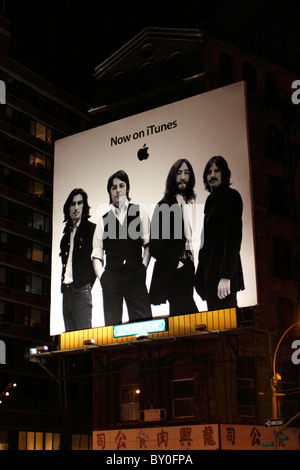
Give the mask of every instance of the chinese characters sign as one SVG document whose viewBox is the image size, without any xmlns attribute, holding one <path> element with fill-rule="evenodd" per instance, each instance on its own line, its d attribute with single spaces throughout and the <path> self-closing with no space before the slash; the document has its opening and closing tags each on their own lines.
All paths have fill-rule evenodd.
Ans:
<svg viewBox="0 0 300 470">
<path fill-rule="evenodd" d="M 94 431 L 93 436 L 93 450 L 111 450 L 115 451 L 128 450 L 160 450 L 164 451 L 183 450 L 259 450 L 298 450 L 300 446 L 300 432 L 296 429 L 285 429 L 283 433 L 279 434 L 276 441 L 274 430 L 263 426 L 254 425 L 212 424 L 205 425 L 188 425 L 168 427 L 144 428 Z"/>
<path fill-rule="evenodd" d="M 213 450 L 219 448 L 218 425 L 185 425 L 187 426 L 166 427 L 116 430 L 110 431 L 95 431 L 93 435 L 93 449 L 96 450 L 194 450 L 192 449 Z"/>
<path fill-rule="evenodd" d="M 299 433 L 289 429 L 278 435 L 277 442 L 275 438 L 274 429 L 267 428 L 263 426 L 249 425 L 220 425 L 221 445 L 221 449 L 232 450 L 271 450 L 277 448 L 278 450 L 283 449 L 281 450 L 299 449 Z"/>
</svg>

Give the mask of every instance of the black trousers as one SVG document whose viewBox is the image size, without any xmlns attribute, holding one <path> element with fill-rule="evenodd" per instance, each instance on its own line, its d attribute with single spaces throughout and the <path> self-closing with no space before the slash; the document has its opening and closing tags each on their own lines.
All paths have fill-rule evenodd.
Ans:
<svg viewBox="0 0 300 470">
<path fill-rule="evenodd" d="M 149 295 L 146 286 L 146 269 L 143 263 L 135 267 L 129 268 L 125 265 L 116 270 L 112 270 L 108 266 L 102 275 L 100 280 L 103 292 L 103 301 L 105 320 L 105 325 L 116 325 L 122 323 L 123 301 L 125 299 L 128 311 L 129 321 L 135 321 L 152 318 Z"/>
<path fill-rule="evenodd" d="M 197 313 L 198 309 L 193 297 L 194 283 L 194 264 L 191 258 L 186 258 L 183 262 L 183 266 L 173 271 L 171 278 L 170 288 L 169 292 L 168 299 L 170 306 L 170 314 L 171 316 L 190 313 Z"/>
<path fill-rule="evenodd" d="M 91 285 L 89 284 L 79 287 L 74 287 L 72 283 L 71 285 L 63 285 L 63 312 L 65 327 L 65 331 L 72 331 L 92 328 L 92 302 Z"/>
</svg>

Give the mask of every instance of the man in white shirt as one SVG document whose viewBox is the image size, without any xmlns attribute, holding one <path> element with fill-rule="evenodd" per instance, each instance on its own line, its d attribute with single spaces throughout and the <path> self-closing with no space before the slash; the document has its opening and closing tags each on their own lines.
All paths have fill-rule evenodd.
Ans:
<svg viewBox="0 0 300 470">
<path fill-rule="evenodd" d="M 94 236 L 92 258 L 96 275 L 100 280 L 102 286 L 105 321 L 105 325 L 114 325 L 122 323 L 123 305 L 124 298 L 127 306 L 129 321 L 136 321 L 152 317 L 149 297 L 146 285 L 146 270 L 150 261 L 149 246 L 149 219 L 145 208 L 140 205 L 130 203 L 129 193 L 130 185 L 128 176 L 123 170 L 119 170 L 108 179 L 107 189 L 111 205 L 110 209 L 99 221 Z M 104 270 L 104 257 L 106 261 Z"/>
</svg>

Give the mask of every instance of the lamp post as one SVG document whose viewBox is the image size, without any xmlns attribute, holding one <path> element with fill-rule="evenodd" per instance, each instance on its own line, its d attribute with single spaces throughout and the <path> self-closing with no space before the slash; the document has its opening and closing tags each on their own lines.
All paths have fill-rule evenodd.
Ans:
<svg viewBox="0 0 300 470">
<path fill-rule="evenodd" d="M 278 394 L 277 391 L 277 385 L 281 378 L 280 374 L 276 372 L 276 360 L 278 351 L 281 344 L 284 338 L 289 331 L 294 327 L 298 325 L 300 325 L 300 322 L 296 322 L 286 329 L 286 330 L 282 335 L 277 344 L 273 358 L 272 368 L 273 376 L 271 380 L 271 389 L 272 403 L 272 407 L 273 419 L 277 419 L 278 417 L 278 407 L 277 398 L 278 396 L 282 396 L 285 394 Z"/>
</svg>

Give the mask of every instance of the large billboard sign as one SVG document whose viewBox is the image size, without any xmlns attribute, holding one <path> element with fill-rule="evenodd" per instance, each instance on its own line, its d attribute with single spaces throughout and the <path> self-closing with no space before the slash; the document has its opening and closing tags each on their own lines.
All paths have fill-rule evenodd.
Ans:
<svg viewBox="0 0 300 470">
<path fill-rule="evenodd" d="M 55 146 L 51 303 L 51 317 L 50 334 L 56 335 L 64 332 L 191 313 L 255 305 L 257 300 L 253 229 L 250 165 L 249 159 L 245 83 L 240 82 L 235 84 L 189 98 L 89 130 L 57 141 Z"/>
</svg>

